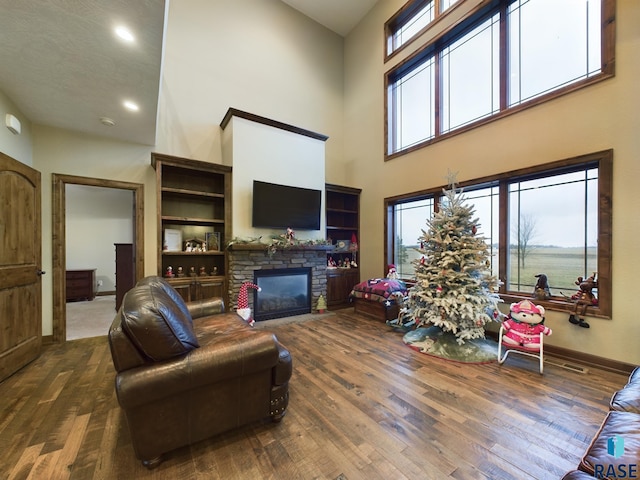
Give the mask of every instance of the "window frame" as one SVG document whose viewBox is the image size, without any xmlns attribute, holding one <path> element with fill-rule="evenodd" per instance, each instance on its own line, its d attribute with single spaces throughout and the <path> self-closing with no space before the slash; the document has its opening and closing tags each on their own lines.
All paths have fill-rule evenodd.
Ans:
<svg viewBox="0 0 640 480">
<path fill-rule="evenodd" d="M 441 0 L 414 0 L 410 0 L 385 22 L 384 27 L 384 62 L 387 62 L 411 45 L 422 35 L 437 24 L 441 22 L 457 8 L 463 4 L 468 0 L 459 0 L 453 5 L 441 12 Z M 426 25 L 407 41 L 389 53 L 387 47 L 393 37 L 400 29 L 406 25 L 407 21 L 412 19 L 414 15 L 427 5 L 431 1 L 434 3 L 434 19 Z"/>
<path fill-rule="evenodd" d="M 482 8 L 474 9 L 457 23 L 447 28 L 413 53 L 384 73 L 384 161 L 390 160 L 514 114 L 611 78 L 615 76 L 615 12 L 616 0 L 602 0 L 601 25 L 601 72 L 541 94 L 511 106 L 508 105 L 508 80 L 509 74 L 507 66 L 507 30 L 506 11 L 511 0 L 496 0 L 487 4 Z M 487 18 L 499 11 L 502 15 L 501 26 L 499 60 L 499 87 L 500 95 L 498 112 L 471 122 L 444 133 L 441 130 L 441 89 L 442 75 L 440 71 L 440 57 L 443 50 Z M 395 112 L 389 111 L 390 97 L 390 88 L 398 80 L 415 68 L 428 61 L 432 56 L 435 63 L 435 109 L 433 121 L 436 127 L 434 136 L 418 142 L 399 150 L 390 152 L 391 135 L 397 135 L 390 124 L 396 122 Z M 395 53 L 421 36 L 417 35 L 399 49 Z M 451 7 L 447 12 L 466 2 L 462 0 Z"/>
<path fill-rule="evenodd" d="M 486 177 L 460 182 L 457 187 L 470 190 L 489 185 L 499 185 L 499 214 L 498 249 L 499 277 L 502 282 L 499 293 L 504 302 L 509 303 L 533 298 L 531 292 L 507 291 L 507 285 L 509 246 L 509 184 L 531 178 L 539 178 L 548 172 L 549 176 L 583 167 L 598 166 L 598 241 L 597 245 L 598 305 L 588 307 L 587 314 L 594 317 L 610 319 L 612 312 L 612 278 L 611 274 L 612 244 L 613 150 L 609 149 L 553 162 L 510 171 Z M 384 265 L 393 263 L 393 253 L 395 249 L 395 229 L 394 206 L 399 203 L 432 197 L 434 202 L 434 213 L 438 211 L 443 190 L 448 186 L 442 185 L 437 187 L 387 198 L 384 199 L 385 230 Z M 553 297 L 547 300 L 536 300 L 536 303 L 552 311 L 571 312 L 576 304 L 572 301 L 561 297 Z M 406 278 L 407 283 L 412 284 L 412 279 Z"/>
</svg>

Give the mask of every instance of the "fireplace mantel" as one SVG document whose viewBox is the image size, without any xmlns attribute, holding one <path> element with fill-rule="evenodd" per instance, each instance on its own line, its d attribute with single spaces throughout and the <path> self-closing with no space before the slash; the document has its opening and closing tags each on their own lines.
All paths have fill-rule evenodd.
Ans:
<svg viewBox="0 0 640 480">
<path fill-rule="evenodd" d="M 282 248 L 284 247 L 279 246 L 276 248 L 277 252 L 285 252 L 290 251 L 294 252 L 305 251 L 323 251 L 325 252 L 333 250 L 334 246 L 330 245 L 317 244 L 317 245 L 302 245 L 293 245 Z M 235 251 L 267 251 L 268 244 L 260 243 L 234 243 L 226 247 L 230 250 Z"/>
</svg>

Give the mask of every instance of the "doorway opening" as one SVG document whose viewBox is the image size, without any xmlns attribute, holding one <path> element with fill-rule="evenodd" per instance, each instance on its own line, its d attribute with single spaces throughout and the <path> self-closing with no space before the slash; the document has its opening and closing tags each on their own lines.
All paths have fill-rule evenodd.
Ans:
<svg viewBox="0 0 640 480">
<path fill-rule="evenodd" d="M 67 185 L 74 185 L 89 186 L 132 191 L 133 195 L 132 210 L 132 243 L 134 254 L 134 277 L 136 281 L 142 277 L 144 270 L 144 184 L 57 174 L 53 174 L 53 202 L 52 211 L 53 223 L 52 227 L 53 239 L 53 322 L 52 343 L 65 343 L 67 336 L 67 322 L 66 299 L 67 286 L 66 282 L 67 256 L 66 248 L 67 244 L 66 236 L 67 218 L 66 220 Z"/>
</svg>

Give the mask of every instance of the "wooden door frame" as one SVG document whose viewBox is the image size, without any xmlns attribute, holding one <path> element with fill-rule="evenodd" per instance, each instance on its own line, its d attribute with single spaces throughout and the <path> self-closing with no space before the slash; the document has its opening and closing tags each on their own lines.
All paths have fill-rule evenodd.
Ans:
<svg viewBox="0 0 640 480">
<path fill-rule="evenodd" d="M 135 280 L 142 278 L 144 271 L 144 184 L 59 174 L 52 174 L 53 188 L 52 222 L 52 250 L 53 300 L 52 343 L 66 343 L 66 238 L 65 234 L 66 222 L 66 185 L 70 184 L 130 190 L 134 193 L 133 207 L 134 223 L 134 236 L 133 240 L 135 256 Z"/>
</svg>

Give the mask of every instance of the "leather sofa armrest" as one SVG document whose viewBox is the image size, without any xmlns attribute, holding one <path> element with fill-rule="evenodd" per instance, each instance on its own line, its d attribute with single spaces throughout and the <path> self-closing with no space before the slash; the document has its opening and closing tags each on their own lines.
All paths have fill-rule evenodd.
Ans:
<svg viewBox="0 0 640 480">
<path fill-rule="evenodd" d="M 193 301 L 186 303 L 188 309 L 192 319 L 200 318 L 206 316 L 223 313 L 225 312 L 225 307 L 223 299 L 219 297 L 215 297 L 206 299 Z"/>
<path fill-rule="evenodd" d="M 288 382 L 292 375 L 292 358 L 289 351 L 282 345 L 278 342 L 277 344 L 279 356 L 278 361 L 274 370 L 273 385 L 282 385 Z"/>
<path fill-rule="evenodd" d="M 120 405 L 124 408 L 133 408 L 170 396 L 183 394 L 194 388 L 215 383 L 223 380 L 273 368 L 279 361 L 279 351 L 275 337 L 270 332 L 250 330 L 231 336 L 224 336 L 208 345 L 193 350 L 182 357 L 167 361 L 131 369 L 120 373 L 116 378 L 116 390 Z"/>
</svg>

